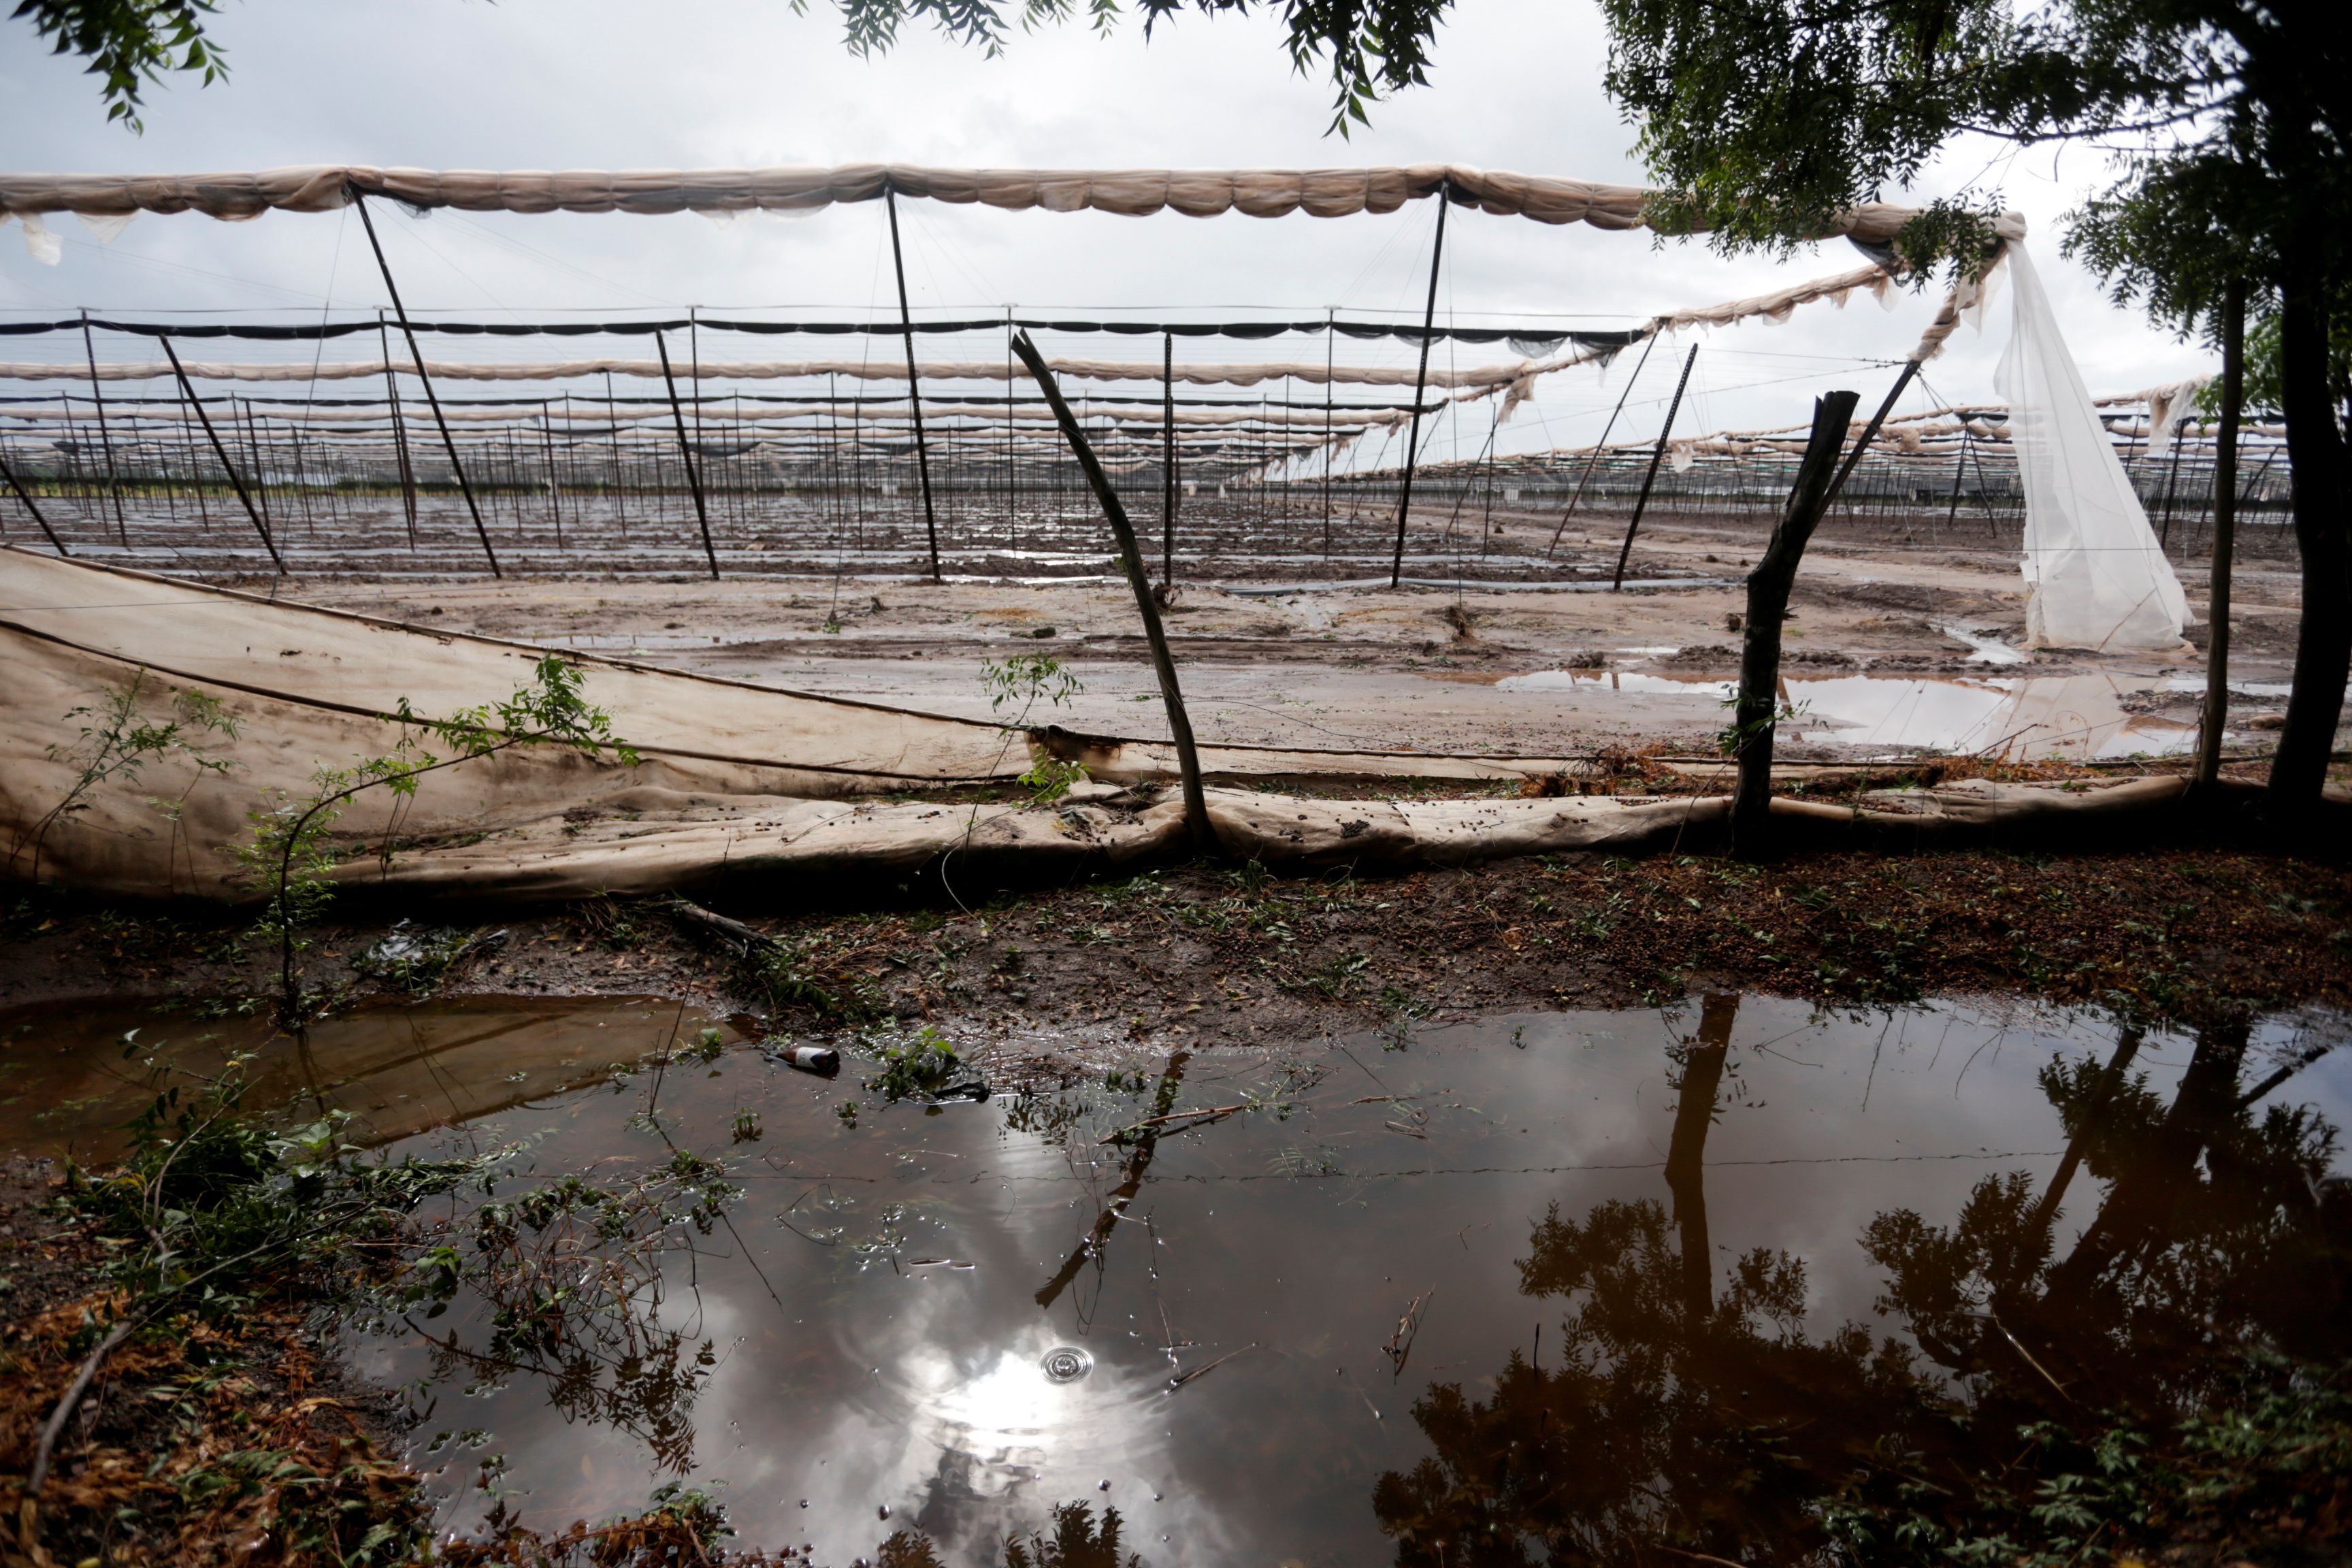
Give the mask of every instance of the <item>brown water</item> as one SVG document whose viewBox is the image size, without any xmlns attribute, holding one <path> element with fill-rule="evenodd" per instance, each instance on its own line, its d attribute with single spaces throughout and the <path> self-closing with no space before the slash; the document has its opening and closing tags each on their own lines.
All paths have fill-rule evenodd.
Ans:
<svg viewBox="0 0 2352 1568">
<path fill-rule="evenodd" d="M 2272 1017 L 2242 1035 L 2123 1037 L 2105 1019 L 1960 1002 L 1838 1016 L 1781 1000 L 1722 997 L 1653 1012 L 1544 1014 L 1150 1062 L 1139 1075 L 976 1102 L 887 1104 L 856 1058 L 829 1082 L 740 1049 L 563 1093 L 545 1090 L 687 1038 L 673 1005 L 476 999 L 410 1010 L 414 1063 L 366 1070 L 397 1032 L 383 1015 L 312 1037 L 310 1070 L 273 1058 L 276 1080 L 346 1095 L 391 1129 L 459 1106 L 470 1121 L 396 1142 L 394 1154 L 517 1149 L 499 1199 L 567 1172 L 619 1191 L 688 1149 L 726 1160 L 744 1194 L 708 1233 L 672 1224 L 622 1311 L 499 1321 L 478 1296 L 360 1348 L 368 1372 L 418 1389 L 414 1459 L 434 1474 L 452 1528 L 479 1518 L 482 1460 L 524 1518 L 551 1527 L 633 1509 L 670 1479 L 719 1489 L 742 1542 L 849 1564 L 900 1527 L 926 1531 L 950 1563 L 1002 1562 L 1002 1541 L 1072 1500 L 1115 1507 L 1147 1564 L 1516 1562 L 1550 1539 L 1617 1561 L 1671 1527 L 1735 1562 L 1783 1562 L 1806 1545 L 1805 1490 L 1954 1388 L 2035 1418 L 2053 1374 L 2084 1407 L 2194 1380 L 2172 1352 L 2189 1338 L 2338 1333 L 2338 1276 L 2286 1245 L 2352 1101 L 2343 1018 Z M 2021 1258 L 2042 1303 L 1990 1328 L 1969 1280 Z M 2024 1237 L 2071 1143 L 2084 1128 L 2046 1260 Z M 1872 1342 L 1929 1348 L 1898 1376 Z M 2142 1268 L 2174 1245 L 2201 1259 L 2198 1271 Z M 1931 1245 L 1968 1207 L 1973 1216 L 1958 1249 Z M 1138 1128 L 1157 1110 L 1234 1110 Z"/>
<path fill-rule="evenodd" d="M 610 1077 L 611 1069 L 694 1035 L 709 1022 L 666 999 L 624 996 L 593 998 L 460 997 L 416 1007 L 382 1003 L 340 1015 L 293 1038 L 261 1016 L 206 1020 L 171 1014 L 138 999 L 50 1004 L 0 1012 L 0 1151 L 93 1161 L 121 1153 L 124 1128 L 173 1075 L 216 1075 L 234 1055 L 250 1055 L 243 1072 L 249 1109 L 307 1118 L 333 1108 L 352 1114 L 347 1135 L 362 1143 L 382 1144 Z"/>
</svg>

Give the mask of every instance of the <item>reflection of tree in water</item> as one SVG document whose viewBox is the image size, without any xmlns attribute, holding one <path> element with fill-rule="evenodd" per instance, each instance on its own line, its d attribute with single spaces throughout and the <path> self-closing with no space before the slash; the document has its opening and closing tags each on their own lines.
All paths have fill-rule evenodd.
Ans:
<svg viewBox="0 0 2352 1568">
<path fill-rule="evenodd" d="M 684 1227 L 709 1236 L 736 1192 L 717 1163 L 677 1150 L 665 1163 L 648 1172 L 604 1182 L 572 1175 L 481 1206 L 474 1213 L 471 1249 L 440 1248 L 423 1258 L 432 1294 L 446 1302 L 465 1283 L 488 1309 L 488 1342 L 469 1346 L 457 1333 L 432 1337 L 437 1381 L 464 1371 L 479 1388 L 523 1373 L 539 1378 L 551 1404 L 569 1419 L 597 1423 L 640 1438 L 662 1468 L 682 1475 L 693 1462 L 693 1405 L 717 1359 L 712 1342 L 663 1322 L 665 1258 L 692 1246 Z"/>
<path fill-rule="evenodd" d="M 2139 1039 L 2128 1032 L 2111 1060 L 2053 1063 L 2041 1082 L 2069 1133 L 2070 1153 L 2046 1192 L 2021 1173 L 1980 1180 L 1949 1227 L 1901 1209 L 1878 1215 L 1860 1240 L 1886 1279 L 1879 1303 L 1908 1333 L 1907 1344 L 1851 1322 L 1819 1341 L 1805 1334 L 1803 1261 L 1766 1247 L 1740 1255 L 1718 1289 L 1706 1222 L 1702 1152 L 1720 1101 L 1737 999 L 1708 998 L 1696 1038 L 1675 1050 L 1678 1099 L 1665 1174 L 1671 1203 L 1605 1201 L 1578 1221 L 1553 1210 L 1533 1230 L 1522 1289 L 1565 1303 L 1560 1342 L 1549 1358 L 1513 1350 L 1486 1400 L 1433 1384 L 1413 1411 L 1435 1454 L 1376 1483 L 1372 1504 L 1402 1564 L 1926 1563 L 1979 1557 L 1989 1563 L 2107 1561 L 2156 1494 L 2185 1499 L 2198 1484 L 2250 1517 L 2276 1503 L 2283 1515 L 2262 1523 L 2273 1545 L 2313 1545 L 2348 1527 L 2313 1497 L 2352 1504 L 2352 1403 L 2273 1356 L 2340 1366 L 2347 1352 L 2346 1194 L 2325 1179 L 2337 1133 L 2307 1108 L 2251 1109 L 2280 1079 L 2244 1090 L 2245 1026 L 2206 1030 L 2169 1105 L 2129 1070 Z M 2202 1405 L 2250 1400 L 2283 1428 L 2267 1438 L 2288 1468 L 2263 1474 L 2257 1443 L 2196 1436 Z M 2081 1169 L 2108 1184 L 2093 1220 L 2062 1258 L 2051 1239 L 2064 1184 Z M 2155 1428 L 2173 1470 L 2144 1474 L 2123 1429 Z M 2138 1529 L 2176 1542 L 2216 1524 L 2158 1509 Z M 2079 1498 L 2056 1478 L 2075 1470 L 2098 1477 Z"/>
</svg>

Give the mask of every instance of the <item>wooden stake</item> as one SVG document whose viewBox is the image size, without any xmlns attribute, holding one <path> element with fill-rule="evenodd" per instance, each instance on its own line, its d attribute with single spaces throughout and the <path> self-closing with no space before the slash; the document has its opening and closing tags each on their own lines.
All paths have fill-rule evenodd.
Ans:
<svg viewBox="0 0 2352 1568">
<path fill-rule="evenodd" d="M 1137 599 L 1177 752 L 1187 825 L 1194 847 L 1202 854 L 1214 854 L 1220 847 L 1206 807 L 1196 746 L 1173 663 L 1136 532 L 1116 492 L 1042 356 L 1024 331 L 1015 335 L 1013 347 L 1044 393 L 1114 532 L 1125 572 Z"/>
<path fill-rule="evenodd" d="M 2232 563 L 2237 508 L 2238 447 L 2243 388 L 2243 325 L 2245 286 L 2242 279 L 2232 279 L 2226 287 L 2221 326 L 2223 358 L 2222 401 L 2214 461 L 2212 553 L 2210 572 L 2208 668 L 2194 781 L 2206 786 L 2216 784 L 2227 708 Z"/>
</svg>

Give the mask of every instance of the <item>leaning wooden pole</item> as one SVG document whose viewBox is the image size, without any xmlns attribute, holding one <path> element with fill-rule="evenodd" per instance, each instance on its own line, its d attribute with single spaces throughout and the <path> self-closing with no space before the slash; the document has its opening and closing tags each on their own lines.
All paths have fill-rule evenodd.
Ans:
<svg viewBox="0 0 2352 1568">
<path fill-rule="evenodd" d="M 1830 501 L 1838 459 L 1859 395 L 1852 391 L 1835 391 L 1817 398 L 1811 434 L 1790 499 L 1748 583 L 1741 675 L 1730 739 L 1738 769 L 1730 821 L 1733 853 L 1742 858 L 1756 859 L 1770 852 L 1770 785 L 1776 731 L 1782 626 L 1792 586 L 1806 545 Z"/>
<path fill-rule="evenodd" d="M 1404 551 L 1419 445 L 1418 435 L 1421 424 L 1433 327 L 1434 304 L 1439 284 L 1446 216 L 1450 204 L 1450 182 L 1441 182 L 1438 194 L 1439 206 L 1426 300 L 1412 410 L 1404 466 L 1392 556 L 1391 589 L 1401 586 L 1402 559 Z"/>
<path fill-rule="evenodd" d="M 916 351 L 901 246 L 894 186 L 886 183 L 885 190 L 906 357 L 909 397 L 919 482 L 923 500 L 931 578 L 936 582 L 942 579 L 935 510 L 918 380 Z"/>
<path fill-rule="evenodd" d="M 353 205 L 358 208 L 382 277 L 411 353 L 415 371 L 425 393 L 457 484 L 467 506 L 494 578 L 503 577 L 478 505 L 454 442 L 454 438 L 435 391 L 413 326 L 405 311 L 365 202 L 364 194 L 354 188 L 352 192 Z"/>
<path fill-rule="evenodd" d="M 158 334 L 158 341 L 163 348 L 186 400 L 195 415 L 225 471 L 279 574 L 288 572 L 263 515 L 243 480 L 188 378 L 168 334 Z"/>
<path fill-rule="evenodd" d="M 656 331 L 655 337 L 671 405 L 691 495 L 694 503 L 710 576 L 715 582 L 720 575 L 709 528 L 705 500 L 692 444 L 688 435 L 663 334 Z M 698 375 L 698 364 L 693 368 Z"/>
<path fill-rule="evenodd" d="M 89 313 L 86 309 L 79 312 L 92 395 L 106 467 L 110 494 L 118 526 L 118 540 L 123 546 L 128 547 L 127 527 L 115 455 L 111 443 L 105 405 L 94 354 L 94 344 Z"/>
<path fill-rule="evenodd" d="M 0 459 L 0 475 L 60 556 L 68 556 L 70 552 L 33 498 L 28 489 L 4 459 Z"/>
<path fill-rule="evenodd" d="M 1687 356 L 1655 445 L 1641 491 L 1638 496 L 1621 550 L 1612 584 L 1612 592 L 1622 590 L 1631 550 L 1667 449 L 1670 436 L 1696 358 L 1697 345 L 1694 343 Z"/>
<path fill-rule="evenodd" d="M 2237 468 L 2244 367 L 2243 325 L 2245 288 L 2242 279 L 2231 279 L 2226 287 L 2221 324 L 2223 359 L 2222 398 L 2212 479 L 2213 531 L 2208 611 L 2209 633 L 2208 666 L 2195 777 L 2197 784 L 2210 786 L 2218 781 L 2222 735 L 2227 711 L 2232 563 L 2237 507 Z"/>
<path fill-rule="evenodd" d="M 1138 536 L 1115 490 L 1038 350 L 1024 331 L 1013 337 L 1013 349 L 1039 385 L 1114 531 L 1125 572 L 1137 600 L 1177 752 L 1187 827 L 1195 849 L 1204 854 L 1216 853 L 1219 846 L 1206 806 L 1196 745 Z"/>
</svg>

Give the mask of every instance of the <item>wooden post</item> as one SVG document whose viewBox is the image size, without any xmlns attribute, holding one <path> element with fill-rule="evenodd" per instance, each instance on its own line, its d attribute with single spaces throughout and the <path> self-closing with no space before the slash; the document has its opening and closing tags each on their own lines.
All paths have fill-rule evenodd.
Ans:
<svg viewBox="0 0 2352 1568">
<path fill-rule="evenodd" d="M 1741 676 L 1731 737 L 1738 769 L 1731 815 L 1733 854 L 1752 860 L 1770 852 L 1769 803 L 1783 617 L 1803 551 L 1830 500 L 1838 459 L 1859 396 L 1851 391 L 1834 391 L 1817 399 L 1810 438 L 1788 506 L 1748 579 Z"/>
<path fill-rule="evenodd" d="M 94 345 L 88 310 L 79 311 L 94 404 L 105 460 L 109 489 L 118 525 L 118 540 L 124 547 L 128 545 L 127 528 L 115 456 L 111 445 L 103 397 L 94 355 Z"/>
<path fill-rule="evenodd" d="M 1058 388 L 1044 359 L 1024 331 L 1014 337 L 1013 349 L 1040 386 L 1114 531 L 1125 572 L 1136 597 L 1177 752 L 1186 821 L 1195 849 L 1204 854 L 1215 853 L 1219 845 L 1207 812 L 1194 738 L 1136 532 L 1115 490 Z"/>
<path fill-rule="evenodd" d="M 401 321 L 417 376 L 424 390 L 456 479 L 495 579 L 503 576 L 478 504 L 425 365 L 413 326 L 407 316 L 376 233 L 363 195 L 355 188 L 352 192 L 353 205 L 357 206 L 397 318 Z"/>
<path fill-rule="evenodd" d="M 1404 465 L 1392 559 L 1391 589 L 1401 585 L 1402 558 L 1404 550 L 1419 442 L 1418 438 L 1433 324 L 1434 301 L 1438 289 L 1446 216 L 1450 204 L 1450 180 L 1442 180 L 1438 192 L 1439 207 L 1426 300 L 1412 411 Z"/>
<path fill-rule="evenodd" d="M 1696 359 L 1697 345 L 1694 343 L 1687 356 L 1660 432 L 1629 523 L 1612 580 L 1612 592 L 1621 591 L 1634 538 L 1651 496 L 1659 468 L 1665 455 L 1672 428 Z"/>
<path fill-rule="evenodd" d="M 901 315 L 914 436 L 927 531 L 932 581 L 942 580 L 936 520 L 919 395 L 915 344 L 903 262 L 894 185 L 885 183 L 885 193 Z"/>
<path fill-rule="evenodd" d="M 279 574 L 288 572 L 262 514 L 236 470 L 176 356 L 175 349 L 168 334 L 158 333 L 158 341 L 164 349 L 184 394 L 194 412 L 216 456 Z"/>
<path fill-rule="evenodd" d="M 693 450 L 688 431 L 663 334 L 656 331 L 655 337 L 670 400 L 685 467 L 711 578 L 717 581 L 720 574 L 709 530 L 705 500 Z"/>
<path fill-rule="evenodd" d="M 29 489 L 7 465 L 4 458 L 0 458 L 0 479 L 4 479 L 9 487 L 61 557 L 69 555 L 70 552 L 53 528 L 33 498 Z"/>
<path fill-rule="evenodd" d="M 2221 746 L 2226 717 L 2231 599 L 2237 501 L 2238 447 L 2243 388 L 2243 325 L 2245 286 L 2242 279 L 2231 279 L 2225 289 L 2221 326 L 2223 357 L 2222 396 L 2213 473 L 2213 523 L 2208 615 L 2210 627 L 2206 691 L 2202 706 L 2195 783 L 2210 786 L 2218 781 Z"/>
<path fill-rule="evenodd" d="M 1644 341 L 1643 353 L 1622 389 L 1618 402 L 1599 440 L 1593 447 L 1576 488 L 1547 549 L 1547 560 L 1550 558 L 1569 520 L 1574 513 L 1594 468 L 1604 453 L 1608 439 L 1658 339 L 1658 332 L 1654 329 Z"/>
</svg>

